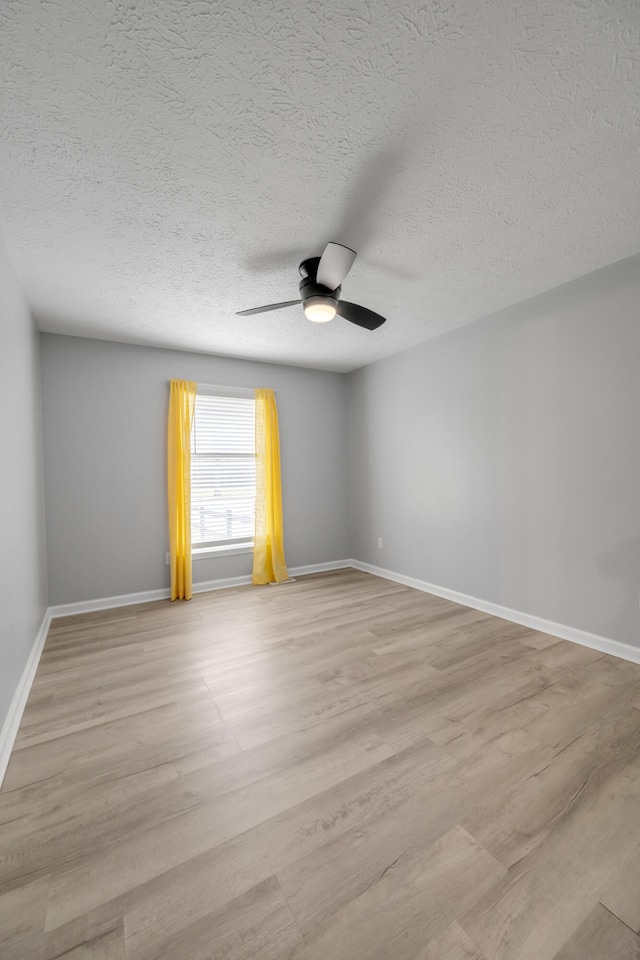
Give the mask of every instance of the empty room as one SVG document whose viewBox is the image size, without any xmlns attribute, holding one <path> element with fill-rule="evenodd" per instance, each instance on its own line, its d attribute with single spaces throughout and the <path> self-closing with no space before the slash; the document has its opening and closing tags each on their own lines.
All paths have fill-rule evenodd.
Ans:
<svg viewBox="0 0 640 960">
<path fill-rule="evenodd" d="M 640 8 L 634 0 L 426 0 L 274 4 L 181 0 L 9 0 L 0 10 L 0 396 L 4 413 L 0 495 L 0 960 L 640 960 Z"/>
</svg>

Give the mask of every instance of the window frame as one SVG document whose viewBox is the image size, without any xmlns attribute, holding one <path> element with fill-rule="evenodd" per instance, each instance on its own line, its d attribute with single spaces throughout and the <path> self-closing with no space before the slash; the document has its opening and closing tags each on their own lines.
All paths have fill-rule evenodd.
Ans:
<svg viewBox="0 0 640 960">
<path fill-rule="evenodd" d="M 192 560 L 205 559 L 222 555 L 226 556 L 252 553 L 254 548 L 253 535 L 250 540 L 238 538 L 232 541 L 221 542 L 217 541 L 202 541 L 192 542 L 191 549 Z M 219 386 L 198 383 L 196 393 L 196 405 L 198 396 L 204 396 L 237 399 L 246 399 L 255 401 L 255 389 L 251 388 Z M 194 429 L 196 412 L 194 408 Z"/>
</svg>

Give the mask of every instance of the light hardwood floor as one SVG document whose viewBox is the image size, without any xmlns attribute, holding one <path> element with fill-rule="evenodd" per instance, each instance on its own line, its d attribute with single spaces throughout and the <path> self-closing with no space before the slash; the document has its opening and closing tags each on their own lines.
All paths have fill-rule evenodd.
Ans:
<svg viewBox="0 0 640 960">
<path fill-rule="evenodd" d="M 633 960 L 640 953 L 640 667 L 351 569 L 308 577 L 276 587 L 240 588 L 196 596 L 189 604 L 161 602 L 57 620 L 53 622 L 0 796 L 0 957 L 4 960 L 407 960 Z"/>
</svg>

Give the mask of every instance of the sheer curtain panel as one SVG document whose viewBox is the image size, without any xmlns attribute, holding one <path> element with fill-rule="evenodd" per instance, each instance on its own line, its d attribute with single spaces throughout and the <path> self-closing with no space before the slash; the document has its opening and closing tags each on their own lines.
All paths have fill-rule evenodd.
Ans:
<svg viewBox="0 0 640 960">
<path fill-rule="evenodd" d="M 253 568 L 252 583 L 257 584 L 285 581 L 289 578 L 284 553 L 283 521 L 278 418 L 274 390 L 257 388 L 255 392 L 256 482 L 256 503 Z"/>
<path fill-rule="evenodd" d="M 193 422 L 197 383 L 191 381 L 171 380 L 168 422 L 168 507 L 171 581 L 171 600 L 192 598 L 191 515 L 191 433 Z"/>
</svg>

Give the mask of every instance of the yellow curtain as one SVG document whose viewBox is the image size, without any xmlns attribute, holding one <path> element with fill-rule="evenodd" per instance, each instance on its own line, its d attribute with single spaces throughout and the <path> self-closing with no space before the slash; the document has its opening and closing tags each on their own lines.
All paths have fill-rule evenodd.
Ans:
<svg viewBox="0 0 640 960">
<path fill-rule="evenodd" d="M 191 486 L 190 481 L 191 459 L 191 435 L 194 413 L 197 383 L 191 381 L 171 380 L 168 423 L 168 503 L 171 581 L 171 600 L 192 598 L 191 517 Z"/>
<path fill-rule="evenodd" d="M 279 436 L 277 412 L 274 391 L 266 389 L 256 389 L 255 427 L 256 445 L 256 509 L 252 582 L 257 585 L 272 582 L 281 582 L 289 578 L 285 561 L 284 547 Z"/>
</svg>

